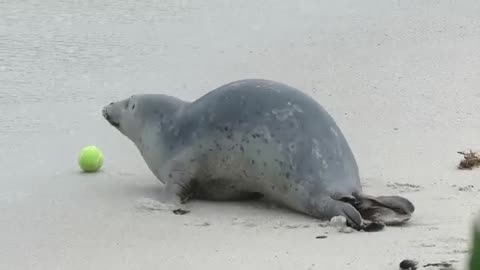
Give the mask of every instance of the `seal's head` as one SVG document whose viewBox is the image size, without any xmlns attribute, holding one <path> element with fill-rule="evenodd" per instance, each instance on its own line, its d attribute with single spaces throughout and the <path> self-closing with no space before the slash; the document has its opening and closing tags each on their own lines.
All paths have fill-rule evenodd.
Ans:
<svg viewBox="0 0 480 270">
<path fill-rule="evenodd" d="M 173 117 L 173 114 L 177 113 L 184 103 L 184 102 L 176 98 L 164 95 L 156 94 L 145 94 L 143 95 L 135 95 L 117 102 L 112 102 L 103 108 L 102 113 L 104 117 L 109 123 L 120 131 L 124 135 L 136 143 L 140 135 L 143 131 L 146 123 L 151 123 L 161 128 L 162 119 Z"/>
</svg>

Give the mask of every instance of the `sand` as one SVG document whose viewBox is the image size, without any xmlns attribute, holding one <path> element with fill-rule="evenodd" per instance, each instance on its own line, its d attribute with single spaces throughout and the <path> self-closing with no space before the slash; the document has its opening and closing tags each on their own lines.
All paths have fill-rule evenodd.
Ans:
<svg viewBox="0 0 480 270">
<path fill-rule="evenodd" d="M 21 1 L 7 0 L 0 3 L 0 269 L 364 269 L 377 270 L 398 269 L 399 262 L 408 258 L 418 260 L 423 264 L 451 261 L 457 269 L 464 269 L 468 255 L 471 221 L 480 208 L 480 169 L 464 171 L 456 168 L 461 158 L 457 151 L 480 149 L 480 2 L 475 0 L 453 1 L 387 1 L 383 0 L 223 1 L 168 0 L 164 1 Z M 138 199 L 155 196 L 161 186 L 147 168 L 134 146 L 103 119 L 100 112 L 103 105 L 136 93 L 162 93 L 175 95 L 186 100 L 194 100 L 213 88 L 229 81 L 251 77 L 278 80 L 301 89 L 318 100 L 335 118 L 348 140 L 357 158 L 366 192 L 373 194 L 397 194 L 412 199 L 417 209 L 410 223 L 402 227 L 390 227 L 379 233 L 341 233 L 314 219 L 261 203 L 217 203 L 196 201 L 190 202 L 191 213 L 182 216 L 169 213 L 145 211 L 135 207 Z M 105 164 L 101 172 L 87 175 L 80 173 L 76 161 L 80 148 L 91 143 L 104 150 Z"/>
</svg>

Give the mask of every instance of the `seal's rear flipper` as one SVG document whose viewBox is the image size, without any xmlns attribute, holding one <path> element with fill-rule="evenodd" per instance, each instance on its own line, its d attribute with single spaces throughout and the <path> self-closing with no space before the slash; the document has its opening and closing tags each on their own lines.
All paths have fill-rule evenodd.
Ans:
<svg viewBox="0 0 480 270">
<path fill-rule="evenodd" d="M 284 205 L 290 208 L 325 221 L 333 218 L 337 216 L 343 216 L 346 220 L 346 225 L 353 228 L 357 230 L 361 230 L 364 226 L 362 217 L 359 211 L 351 204 L 329 196 L 319 196 L 319 198 L 310 199 L 306 200 L 303 204 L 292 203 L 292 200 L 287 200 L 283 202 Z"/>
<path fill-rule="evenodd" d="M 399 196 L 378 196 L 378 197 L 362 195 L 357 198 L 358 200 L 355 207 L 360 213 L 364 219 L 374 222 L 381 222 L 387 225 L 399 225 L 408 221 L 415 209 L 414 205 L 408 200 Z"/>
<path fill-rule="evenodd" d="M 362 230 L 365 224 L 360 213 L 352 204 L 345 200 L 332 198 L 328 198 L 323 200 L 321 204 L 323 211 L 329 219 L 335 216 L 344 216 L 347 222 L 347 226 L 351 227 L 357 230 Z"/>
</svg>

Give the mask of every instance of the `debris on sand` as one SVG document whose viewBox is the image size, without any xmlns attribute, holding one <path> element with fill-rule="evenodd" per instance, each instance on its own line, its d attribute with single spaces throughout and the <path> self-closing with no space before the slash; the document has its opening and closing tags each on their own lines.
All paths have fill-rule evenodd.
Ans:
<svg viewBox="0 0 480 270">
<path fill-rule="evenodd" d="M 471 151 L 467 152 L 460 152 L 460 151 L 456 153 L 458 153 L 463 155 L 464 157 L 463 161 L 462 159 L 458 166 L 459 169 L 470 169 L 470 171 L 473 167 L 477 167 L 480 166 L 480 153 Z"/>
<path fill-rule="evenodd" d="M 452 264 L 447 262 L 442 262 L 438 263 L 429 263 L 422 266 L 425 267 L 443 267 L 440 269 L 450 270 L 448 269 L 453 269 L 452 266 Z"/>
<path fill-rule="evenodd" d="M 452 260 L 449 262 L 445 262 L 445 261 L 437 263 L 428 263 L 421 266 L 420 266 L 418 261 L 409 259 L 405 259 L 399 265 L 401 270 L 416 270 L 420 268 L 420 267 L 434 270 L 455 270 L 451 262 L 458 262 L 454 260 Z M 470 268 L 476 270 L 478 269 L 476 268 Z"/>
<path fill-rule="evenodd" d="M 191 211 L 181 209 L 177 209 L 172 211 L 175 215 L 184 215 L 190 212 Z"/>
</svg>

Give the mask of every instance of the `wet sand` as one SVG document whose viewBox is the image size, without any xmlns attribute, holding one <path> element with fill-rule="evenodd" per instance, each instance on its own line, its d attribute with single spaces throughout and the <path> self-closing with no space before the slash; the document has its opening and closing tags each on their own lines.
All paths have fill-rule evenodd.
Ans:
<svg viewBox="0 0 480 270">
<path fill-rule="evenodd" d="M 401 260 L 412 257 L 426 264 L 451 260 L 458 269 L 463 269 L 467 255 L 472 217 L 480 208 L 479 184 L 480 170 L 460 171 L 455 168 L 461 158 L 457 151 L 480 148 L 480 2 L 472 0 L 458 1 L 314 1 L 172 1 L 6 1 L 0 1 L 0 237 L 0 269 L 243 269 L 397 269 Z M 196 201 L 190 203 L 191 214 L 180 216 L 169 213 L 142 211 L 135 207 L 137 199 L 155 196 L 160 186 L 133 145 L 102 118 L 101 106 L 136 93 L 165 93 L 191 101 L 225 82 L 252 77 L 277 80 L 297 87 L 316 98 L 336 119 L 356 155 L 366 191 L 373 194 L 397 194 L 411 199 L 418 209 L 407 227 L 390 227 L 379 233 L 341 233 L 311 218 L 259 203 L 216 203 Z M 80 174 L 76 161 L 80 147 L 94 143 L 104 151 L 105 164 L 100 174 Z M 327 239 L 315 239 L 327 233 Z"/>
</svg>

